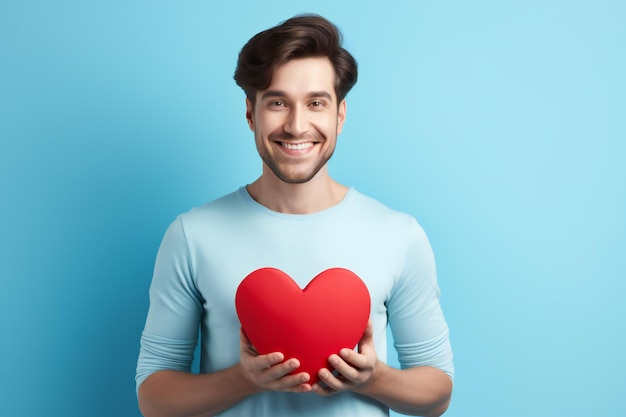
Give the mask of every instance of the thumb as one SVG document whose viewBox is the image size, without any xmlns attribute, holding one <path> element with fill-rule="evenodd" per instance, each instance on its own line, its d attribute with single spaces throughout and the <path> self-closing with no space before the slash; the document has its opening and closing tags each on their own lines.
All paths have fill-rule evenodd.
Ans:
<svg viewBox="0 0 626 417">
<path fill-rule="evenodd" d="M 360 341 L 359 342 L 359 351 L 361 351 L 367 346 L 373 344 L 373 326 L 371 318 L 370 320 L 369 318 L 366 328 Z"/>
</svg>

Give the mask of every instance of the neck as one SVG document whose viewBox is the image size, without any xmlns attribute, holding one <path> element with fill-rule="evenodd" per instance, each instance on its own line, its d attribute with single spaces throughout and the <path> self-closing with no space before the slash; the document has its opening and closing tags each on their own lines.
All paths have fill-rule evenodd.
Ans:
<svg viewBox="0 0 626 417">
<path fill-rule="evenodd" d="M 327 209 L 339 203 L 346 195 L 348 188 L 338 183 L 329 177 L 325 166 L 315 177 L 306 183 L 298 184 L 291 184 L 283 182 L 274 175 L 264 172 L 262 176 L 246 188 L 255 201 L 273 211 L 288 214 L 310 214 Z"/>
</svg>

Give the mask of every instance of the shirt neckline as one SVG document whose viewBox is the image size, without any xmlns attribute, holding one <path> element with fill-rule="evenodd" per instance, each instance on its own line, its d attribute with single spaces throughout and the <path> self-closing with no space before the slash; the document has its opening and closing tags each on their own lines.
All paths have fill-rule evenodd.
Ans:
<svg viewBox="0 0 626 417">
<path fill-rule="evenodd" d="M 271 216 L 287 220 L 302 221 L 325 217 L 331 215 L 340 211 L 352 201 L 357 192 L 353 187 L 348 187 L 346 194 L 337 204 L 323 210 L 317 212 L 306 214 L 292 214 L 277 212 L 268 208 L 254 200 L 247 190 L 247 186 L 243 186 L 239 188 L 238 193 L 240 197 L 247 205 L 255 210 L 259 211 Z"/>
</svg>

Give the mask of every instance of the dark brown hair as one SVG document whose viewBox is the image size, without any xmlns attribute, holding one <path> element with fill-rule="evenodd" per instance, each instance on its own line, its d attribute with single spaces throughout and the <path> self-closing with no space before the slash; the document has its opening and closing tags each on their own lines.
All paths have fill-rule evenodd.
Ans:
<svg viewBox="0 0 626 417">
<path fill-rule="evenodd" d="M 257 91 L 267 89 L 271 82 L 271 78 L 275 68 L 293 59 L 312 57 L 328 57 L 335 70 L 335 91 L 338 103 L 342 101 L 356 82 L 358 74 L 356 61 L 350 53 L 342 47 L 342 35 L 338 28 L 332 23 L 321 16 L 308 14 L 293 17 L 274 27 L 261 32 L 250 39 L 240 52 L 234 77 L 235 81 L 244 91 L 248 99 L 254 104 Z"/>
</svg>

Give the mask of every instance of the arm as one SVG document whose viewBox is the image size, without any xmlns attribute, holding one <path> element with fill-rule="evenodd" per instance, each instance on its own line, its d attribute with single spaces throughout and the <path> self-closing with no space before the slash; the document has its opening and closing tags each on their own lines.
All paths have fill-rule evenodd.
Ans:
<svg viewBox="0 0 626 417">
<path fill-rule="evenodd" d="M 321 369 L 319 375 L 326 387 L 316 383 L 313 387 L 314 392 L 320 395 L 329 395 L 341 391 L 349 390 L 372 397 L 394 410 L 403 414 L 427 416 L 439 416 L 445 412 L 450 400 L 452 389 L 452 381 L 444 372 L 436 368 L 427 366 L 419 366 L 401 370 L 393 368 L 378 360 L 374 347 L 372 326 L 370 322 L 359 345 L 359 353 L 349 349 L 342 349 L 338 355 L 332 355 L 328 358 L 330 363 L 340 374 L 337 378 L 326 369 Z"/>
<path fill-rule="evenodd" d="M 231 367 L 214 373 L 198 375 L 174 370 L 163 370 L 153 373 L 139 387 L 139 406 L 145 417 L 165 417 L 169 416 L 188 417 L 212 416 L 236 404 L 251 395 L 268 390 L 288 392 L 311 392 L 311 386 L 307 383 L 310 378 L 308 373 L 288 374 L 300 366 L 296 359 L 289 359 L 283 363 L 284 355 L 278 352 L 265 355 L 258 355 L 244 333 L 240 330 L 240 352 L 241 362 Z"/>
<path fill-rule="evenodd" d="M 437 283 L 434 257 L 426 235 L 414 219 L 409 226 L 402 228 L 408 232 L 407 236 L 398 234 L 398 251 L 404 251 L 402 271 L 394 282 L 392 291 L 386 304 L 388 321 L 392 331 L 397 352 L 402 369 L 395 369 L 378 360 L 373 340 L 373 330 L 370 322 L 356 352 L 347 348 L 329 357 L 329 362 L 340 374 L 336 377 L 326 370 L 321 370 L 319 375 L 328 388 L 317 385 L 313 387 L 315 392 L 321 395 L 330 395 L 336 391 L 349 390 L 372 397 L 394 410 L 405 414 L 438 416 L 447 410 L 451 395 L 454 370 L 447 326 L 439 303 L 440 293 Z M 379 331 L 384 331 L 382 325 Z"/>
<path fill-rule="evenodd" d="M 426 416 L 441 416 L 447 409 L 450 401 L 452 390 L 452 381 L 443 371 L 432 367 L 417 367 L 401 370 L 390 367 L 378 360 L 374 372 L 376 376 L 371 382 L 356 391 L 376 399 L 394 410 L 403 414 Z"/>
<path fill-rule="evenodd" d="M 256 392 L 255 388 L 244 379 L 239 364 L 230 368 L 211 374 L 197 375 L 180 371 L 168 370 L 158 371 L 151 375 L 140 385 L 138 398 L 140 410 L 145 417 L 186 416 L 212 416 L 230 407 Z"/>
<path fill-rule="evenodd" d="M 195 283 L 192 258 L 187 242 L 183 219 L 179 217 L 167 230 L 158 253 L 150 292 L 150 307 L 141 341 L 141 348 L 137 368 L 138 399 L 140 408 L 146 417 L 177 416 L 210 416 L 229 408 L 253 394 L 268 390 L 301 392 L 310 390 L 308 374 L 288 375 L 300 365 L 295 359 L 284 361 L 281 353 L 258 356 L 244 334 L 240 334 L 240 354 L 238 363 L 214 373 L 201 375 L 191 374 L 193 353 L 197 343 L 198 328 L 203 314 L 203 297 Z"/>
</svg>

